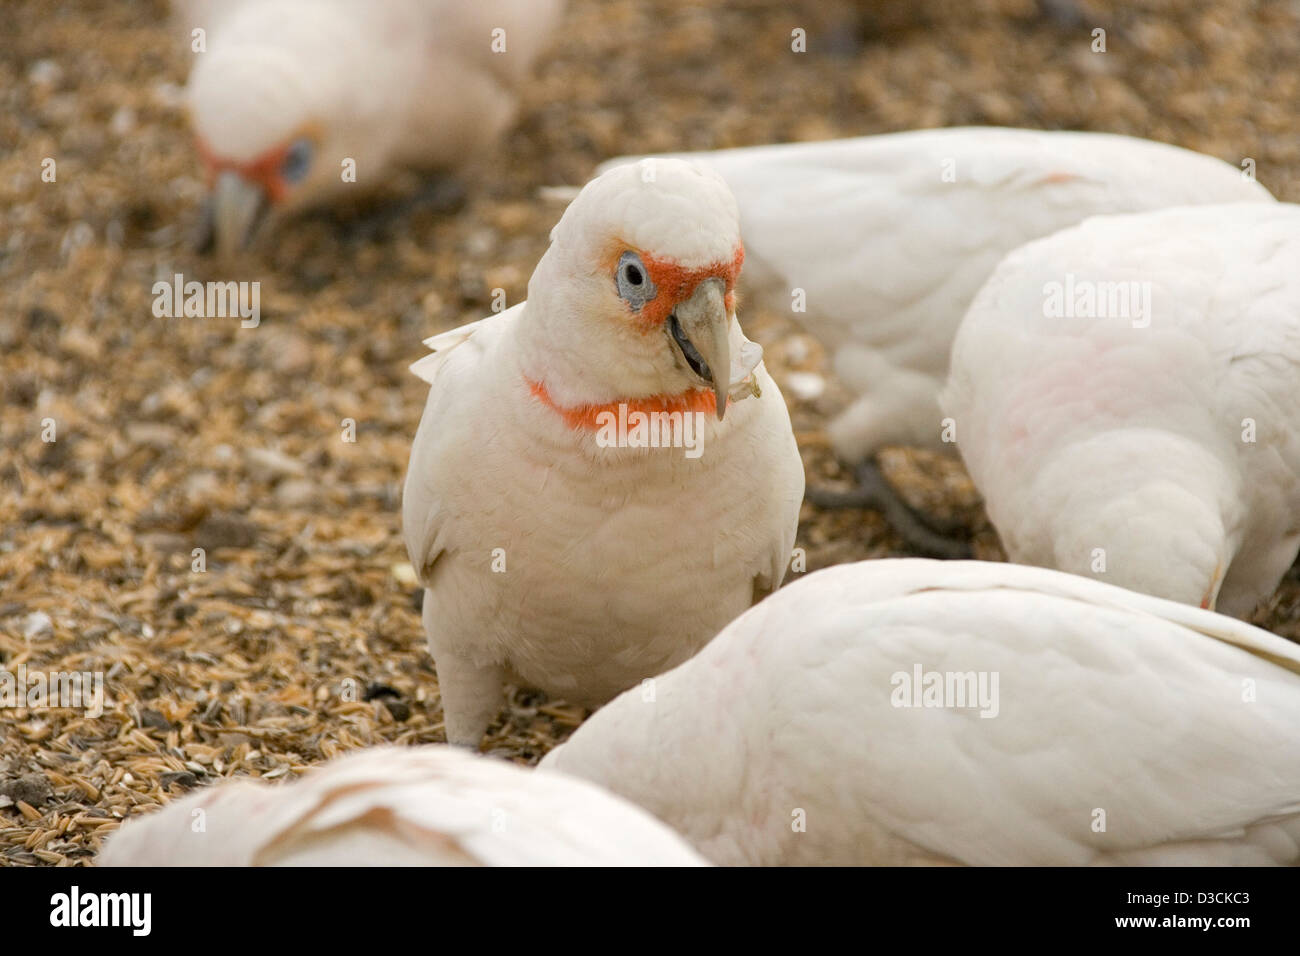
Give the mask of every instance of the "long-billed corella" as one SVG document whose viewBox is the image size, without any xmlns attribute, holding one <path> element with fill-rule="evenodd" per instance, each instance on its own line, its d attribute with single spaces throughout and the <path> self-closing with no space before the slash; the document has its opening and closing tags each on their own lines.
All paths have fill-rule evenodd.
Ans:
<svg viewBox="0 0 1300 956">
<path fill-rule="evenodd" d="M 737 619 L 692 660 L 599 710 L 541 765 L 591 779 L 641 805 L 686 837 L 705 857 L 722 864 L 1282 864 L 1300 859 L 1300 647 L 1235 619 L 1047 569 L 997 563 L 891 559 L 830 567 L 785 587 Z"/>
<path fill-rule="evenodd" d="M 803 469 L 783 398 L 735 318 L 734 287 L 743 256 L 734 200 L 718 175 L 680 160 L 616 169 L 589 183 L 564 213 L 528 285 L 528 301 L 476 323 L 427 340 L 434 352 L 411 367 L 431 387 L 404 484 L 403 525 L 408 555 L 425 590 L 423 620 L 438 673 L 448 740 L 474 746 L 499 709 L 506 679 L 592 706 L 688 658 L 729 621 L 782 581 L 791 558 L 803 488 Z"/>
<path fill-rule="evenodd" d="M 516 112 L 520 90 L 560 17 L 564 0 L 386 0 L 376 3 L 330 0 L 174 0 L 174 18 L 195 55 L 186 93 L 190 117 L 211 190 L 208 227 L 219 253 L 242 247 L 263 219 L 388 187 L 401 169 L 453 171 L 463 169 L 493 146 Z"/>
<path fill-rule="evenodd" d="M 1180 208 L 1127 216 L 1099 217 L 1017 250 L 1005 259 L 976 298 L 957 336 L 944 410 L 954 421 L 959 448 L 1011 559 L 1087 575 L 1132 589 L 1244 617 L 1272 593 L 1300 549 L 1300 206 L 1250 203 Z"/>
<path fill-rule="evenodd" d="M 416 748 L 379 747 L 352 754 L 314 769 L 299 781 L 273 785 L 253 780 L 228 781 L 177 800 L 162 811 L 129 821 L 110 838 L 96 861 L 100 866 L 328 866 L 699 865 L 705 863 L 679 836 L 639 808 L 588 783 L 561 774 L 539 773 L 442 745 Z"/>
<path fill-rule="evenodd" d="M 763 146 L 688 154 L 720 172 L 736 196 L 748 253 L 745 285 L 774 309 L 790 314 L 831 351 L 835 374 L 858 397 L 829 424 L 828 435 L 840 459 L 856 465 L 891 443 L 951 452 L 938 402 L 956 330 L 974 295 L 1004 255 L 1024 243 L 1075 224 L 1094 214 L 1132 212 L 1187 204 L 1272 200 L 1268 191 L 1238 168 L 1208 156 L 1157 142 L 1110 134 L 989 128 L 951 128 L 809 143 Z M 859 470 L 860 493 L 820 498 L 882 508 L 912 545 L 939 555 L 961 553 L 909 517 L 869 460 Z"/>
</svg>

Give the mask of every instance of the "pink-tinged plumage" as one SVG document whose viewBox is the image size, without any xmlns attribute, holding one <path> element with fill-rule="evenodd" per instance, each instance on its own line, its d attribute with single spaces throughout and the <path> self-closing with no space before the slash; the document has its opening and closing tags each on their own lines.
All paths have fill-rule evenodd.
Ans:
<svg viewBox="0 0 1300 956">
<path fill-rule="evenodd" d="M 1098 217 L 1010 253 L 977 296 L 957 335 L 944 407 L 955 422 L 958 446 L 1012 560 L 1089 575 L 1146 593 L 1243 616 L 1271 595 L 1300 550 L 1300 225 L 1300 206 L 1249 203 L 1172 209 L 1127 216 Z"/>
</svg>

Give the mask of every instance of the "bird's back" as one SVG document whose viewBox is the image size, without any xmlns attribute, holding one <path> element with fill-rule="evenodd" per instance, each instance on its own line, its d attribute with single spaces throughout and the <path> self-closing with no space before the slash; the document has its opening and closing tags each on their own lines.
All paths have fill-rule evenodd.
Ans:
<svg viewBox="0 0 1300 956">
<path fill-rule="evenodd" d="M 1099 217 L 1019 249 L 1006 258 L 976 298 L 954 342 L 952 374 L 943 397 L 944 412 L 955 419 L 959 448 L 1014 558 L 1072 569 L 1073 538 L 1090 535 L 1104 545 L 1105 528 L 1068 528 L 1094 521 L 1085 498 L 1102 496 L 1113 502 L 1145 482 L 1153 487 L 1166 470 L 1168 481 L 1204 498 L 1240 557 L 1224 584 L 1225 609 L 1244 614 L 1272 587 L 1295 553 L 1294 513 L 1300 506 L 1300 437 L 1293 426 L 1300 411 L 1300 273 L 1290 265 L 1300 259 L 1300 208 L 1288 204 L 1249 203 L 1178 208 L 1125 216 Z M 1162 548 L 1168 539 L 1154 534 L 1149 546 Z"/>
<path fill-rule="evenodd" d="M 654 705 L 626 694 L 595 715 L 547 762 L 611 786 L 673 824 L 716 862 L 1025 864 L 1294 862 L 1300 858 L 1300 746 L 1291 730 L 1300 718 L 1300 651 L 1287 642 L 1234 620 L 1057 572 L 1003 564 L 888 559 L 831 568 L 785 588 L 732 624 L 694 659 L 659 680 Z M 642 742 L 655 747 L 655 756 L 637 753 Z"/>
</svg>

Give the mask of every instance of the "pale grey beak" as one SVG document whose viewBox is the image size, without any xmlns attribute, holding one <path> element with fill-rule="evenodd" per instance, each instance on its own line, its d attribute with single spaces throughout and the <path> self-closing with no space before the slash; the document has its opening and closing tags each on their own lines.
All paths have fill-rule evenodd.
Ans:
<svg viewBox="0 0 1300 956">
<path fill-rule="evenodd" d="M 679 305 L 670 316 L 667 324 L 669 333 L 694 373 L 713 388 L 716 400 L 716 413 L 718 420 L 723 418 L 727 404 L 731 366 L 729 333 L 730 321 L 725 302 L 725 286 L 721 278 L 709 278 L 700 282 L 689 299 Z"/>
<path fill-rule="evenodd" d="M 263 189 L 231 171 L 225 171 L 219 175 L 209 196 L 204 213 L 203 231 L 199 238 L 200 251 L 214 248 L 219 257 L 227 257 L 245 247 L 266 211 L 267 199 Z"/>
</svg>

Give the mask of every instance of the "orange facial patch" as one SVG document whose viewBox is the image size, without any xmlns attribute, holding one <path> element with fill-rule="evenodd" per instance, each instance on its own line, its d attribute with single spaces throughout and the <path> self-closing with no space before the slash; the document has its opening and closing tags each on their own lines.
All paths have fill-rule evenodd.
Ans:
<svg viewBox="0 0 1300 956">
<path fill-rule="evenodd" d="M 206 172 L 209 188 L 220 173 L 226 171 L 233 171 L 244 179 L 261 187 L 271 203 L 279 202 L 287 193 L 290 187 L 282 175 L 281 170 L 292 141 L 249 162 L 239 163 L 217 156 L 203 140 L 198 139 L 197 147 Z"/>
<path fill-rule="evenodd" d="M 596 431 L 601 426 L 598 417 L 605 412 L 612 413 L 617 419 L 620 404 L 626 406 L 628 414 L 639 411 L 645 413 L 702 412 L 711 416 L 716 413 L 716 398 L 712 390 L 704 388 L 694 388 L 676 395 L 662 395 L 601 404 L 592 404 L 566 408 L 556 404 L 543 383 L 528 380 L 530 391 L 541 403 L 559 414 L 570 429 L 584 431 Z"/>
<path fill-rule="evenodd" d="M 738 244 L 732 259 L 713 263 L 703 267 L 688 268 L 673 260 L 655 257 L 637 250 L 648 273 L 657 290 L 656 298 L 645 303 L 635 315 L 644 329 L 648 331 L 659 328 L 678 305 L 691 296 L 699 282 L 709 278 L 721 278 L 725 284 L 725 304 L 729 312 L 734 311 L 736 282 L 744 261 L 744 244 Z M 622 252 L 634 247 L 619 243 L 605 265 L 608 272 L 612 277 Z"/>
</svg>

